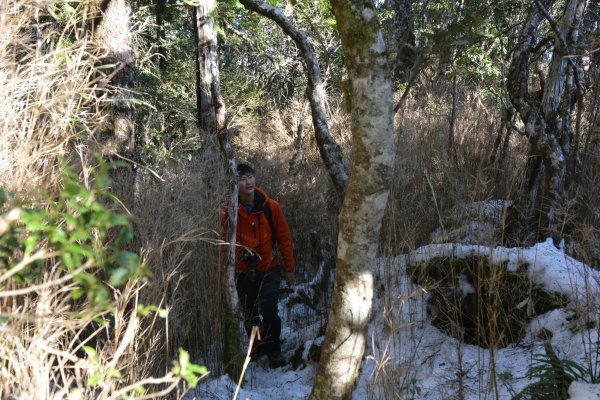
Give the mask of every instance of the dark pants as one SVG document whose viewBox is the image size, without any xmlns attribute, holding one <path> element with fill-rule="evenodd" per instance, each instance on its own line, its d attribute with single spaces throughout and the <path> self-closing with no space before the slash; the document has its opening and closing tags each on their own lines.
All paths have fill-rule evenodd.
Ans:
<svg viewBox="0 0 600 400">
<path fill-rule="evenodd" d="M 278 301 L 281 276 L 280 267 L 275 267 L 268 270 L 264 273 L 257 273 L 256 282 L 251 282 L 247 274 L 236 274 L 236 286 L 243 313 L 245 329 L 249 337 L 253 326 L 259 326 L 262 340 L 256 348 L 260 354 L 271 354 L 280 353 L 281 349 L 280 343 L 281 321 L 278 315 Z"/>
</svg>

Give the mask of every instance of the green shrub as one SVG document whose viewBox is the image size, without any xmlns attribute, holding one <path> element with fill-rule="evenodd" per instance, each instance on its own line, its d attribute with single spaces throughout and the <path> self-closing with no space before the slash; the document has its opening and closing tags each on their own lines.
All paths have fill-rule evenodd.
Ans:
<svg viewBox="0 0 600 400">
<path fill-rule="evenodd" d="M 568 391 L 570 384 L 574 381 L 585 381 L 588 374 L 585 368 L 572 361 L 559 359 L 548 342 L 545 347 L 545 354 L 537 354 L 533 356 L 533 363 L 528 372 L 528 378 L 537 380 L 515 396 L 513 400 L 530 399 L 557 400 L 569 399 Z"/>
<path fill-rule="evenodd" d="M 16 199 L 5 191 L 0 191 L 0 206 L 9 211 L 2 217 L 6 224 L 0 239 L 0 272 L 4 278 L 0 283 L 2 289 L 10 277 L 17 286 L 35 285 L 44 279 L 44 274 L 48 268 L 55 268 L 66 274 L 71 274 L 78 287 L 70 293 L 74 300 L 87 296 L 87 307 L 106 309 L 110 298 L 109 286 L 120 287 L 131 277 L 144 275 L 138 255 L 125 249 L 125 245 L 132 239 L 133 233 L 129 216 L 116 212 L 116 200 L 106 191 L 111 183 L 107 172 L 113 165 L 100 162 L 89 188 L 78 182 L 76 174 L 65 166 L 61 175 L 62 189 L 56 198 L 41 193 L 44 200 L 35 205 L 27 204 Z"/>
</svg>

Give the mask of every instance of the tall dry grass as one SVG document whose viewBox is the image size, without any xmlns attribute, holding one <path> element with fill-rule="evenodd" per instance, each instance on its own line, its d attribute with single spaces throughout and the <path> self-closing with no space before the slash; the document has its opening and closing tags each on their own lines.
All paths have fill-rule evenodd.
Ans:
<svg viewBox="0 0 600 400">
<path fill-rule="evenodd" d="M 90 52 L 90 42 L 86 37 L 71 43 L 65 40 L 72 32 L 78 30 L 84 22 L 78 20 L 62 29 L 49 22 L 41 22 L 46 10 L 28 2 L 3 0 L 0 5 L 2 12 L 0 19 L 0 85 L 3 99 L 0 105 L 0 127 L 2 135 L 0 146 L 0 181 L 4 187 L 14 190 L 24 190 L 35 185 L 50 187 L 56 184 L 56 158 L 70 152 L 78 145 L 77 141 L 83 135 L 89 133 L 102 118 L 98 109 L 104 95 L 97 90 L 97 86 L 106 86 L 108 82 L 97 73 L 94 54 Z"/>
<path fill-rule="evenodd" d="M 396 117 L 397 135 L 397 164 L 382 240 L 382 252 L 384 263 L 382 282 L 388 282 L 399 272 L 388 257 L 409 252 L 434 240 L 490 245 L 529 246 L 520 239 L 526 236 L 518 230 L 528 228 L 515 225 L 510 213 L 517 213 L 526 158 L 527 140 L 514 131 L 506 138 L 506 131 L 501 129 L 501 107 L 496 101 L 477 92 L 477 88 L 462 88 L 459 95 L 455 142 L 456 156 L 447 150 L 452 89 L 442 82 L 432 82 L 430 86 L 422 84 Z M 419 388 L 413 378 L 419 369 L 413 360 L 418 348 L 411 348 L 408 338 L 413 330 L 431 316 L 424 312 L 429 300 L 421 296 L 415 296 L 413 282 L 396 282 L 393 287 L 400 288 L 400 294 L 386 287 L 380 292 L 382 309 L 389 333 L 388 343 L 373 343 L 373 359 L 376 365 L 372 378 L 370 396 L 378 399 L 419 397 Z M 569 189 L 571 198 L 564 204 L 565 220 L 561 234 L 565 238 L 567 253 L 597 269 L 599 241 L 598 230 L 598 170 L 591 161 L 597 157 L 597 149 L 593 149 L 586 157 Z M 501 321 L 514 317 L 500 306 L 508 283 L 493 274 L 477 281 L 477 290 L 485 290 L 487 298 L 483 299 L 489 307 L 485 317 L 489 324 L 476 326 L 491 357 L 477 365 L 480 388 L 488 398 L 497 398 L 503 375 L 495 370 L 494 349 L 505 345 L 505 338 L 494 331 Z M 582 333 L 581 342 L 586 349 L 585 367 L 590 371 L 590 379 L 597 374 L 599 347 L 591 343 L 589 327 L 594 325 L 582 310 L 594 312 L 596 308 L 575 304 L 576 313 L 582 316 L 577 323 Z M 462 214 L 465 205 L 490 200 L 511 201 L 497 220 L 497 231 L 476 231 L 472 227 L 489 221 L 484 213 Z M 440 396 L 462 398 L 466 396 L 464 380 L 467 373 L 463 359 L 465 339 L 456 334 L 455 363 L 457 367 L 456 379 L 440 386 Z M 447 306 L 444 317 L 458 326 L 462 325 L 461 303 L 451 298 L 445 302 Z M 496 142 L 507 145 L 504 157 L 490 158 Z M 595 126 L 589 119 L 594 111 L 590 109 L 584 114 L 582 126 Z M 432 282 L 424 289 L 436 291 L 443 282 Z M 463 228 L 468 228 L 474 233 L 466 238 Z M 591 132 L 583 132 L 583 138 L 591 136 Z"/>
<path fill-rule="evenodd" d="M 162 170 L 162 181 L 148 173 L 139 173 L 136 178 L 135 189 L 130 210 L 135 216 L 135 248 L 139 248 L 150 274 L 148 286 L 140 293 L 145 303 L 158 304 L 168 310 L 168 318 L 160 323 L 159 329 L 155 330 L 156 346 L 150 346 L 148 354 L 155 354 L 161 360 L 155 364 L 156 372 L 169 368 L 172 357 L 177 355 L 177 349 L 182 347 L 188 350 L 198 362 L 208 366 L 213 373 L 220 373 L 222 366 L 222 324 L 225 313 L 224 294 L 222 290 L 222 276 L 219 266 L 218 222 L 221 203 L 227 199 L 225 179 L 222 159 L 214 148 L 205 146 L 212 149 L 194 157 L 192 161 L 171 161 Z"/>
<path fill-rule="evenodd" d="M 98 327 L 90 331 L 90 317 L 75 317 L 69 292 L 74 283 L 49 265 L 42 287 L 17 295 L 2 294 L 0 349 L 5 368 L 0 369 L 2 397 L 13 393 L 23 398 L 61 398 L 77 392 L 86 397 L 110 398 L 119 395 L 141 381 L 161 392 L 177 383 L 169 370 L 180 346 L 189 350 L 197 362 L 205 364 L 218 375 L 222 369 L 221 347 L 223 306 L 216 239 L 219 204 L 228 198 L 218 146 L 209 138 L 192 159 L 172 159 L 156 174 L 144 169 L 113 174 L 113 191 L 134 218 L 135 236 L 131 249 L 139 252 L 150 274 L 147 283 L 133 282 L 115 294 L 113 326 L 108 330 Z M 89 154 L 96 128 L 104 121 L 101 110 L 107 95 L 108 78 L 97 70 L 97 58 L 85 33 L 85 22 L 77 19 L 66 25 L 56 24 L 31 2 L 0 0 L 0 86 L 3 96 L 0 106 L 0 186 L 11 189 L 22 197 L 35 196 L 34 186 L 55 193 L 60 189 L 58 158 L 66 156 L 87 185 L 94 167 Z M 526 143 L 514 133 L 509 139 L 507 156 L 501 163 L 489 161 L 500 127 L 498 104 L 470 89 L 461 91 L 456 129 L 456 159 L 449 156 L 447 142 L 451 88 L 436 82 L 421 86 L 397 119 L 397 160 L 381 248 L 384 257 L 408 252 L 430 241 L 432 232 L 439 228 L 448 233 L 459 227 L 451 215 L 457 205 L 493 199 L 513 199 L 518 191 Z M 242 121 L 234 143 L 239 160 L 254 164 L 259 185 L 281 203 L 293 233 L 300 281 L 310 281 L 324 258 L 334 260 L 337 235 L 336 205 L 334 192 L 317 150 L 306 104 L 292 100 L 286 109 L 269 108 L 261 119 Z M 381 353 L 373 355 L 380 365 L 372 387 L 381 387 L 386 398 L 411 393 L 414 374 L 411 358 L 393 361 L 391 349 L 405 346 L 404 329 L 412 329 L 425 315 L 421 293 L 410 290 L 400 298 L 387 291 L 384 296 L 391 337 Z M 579 259 L 594 264 L 598 261 L 599 176 L 592 162 L 585 164 L 568 210 L 572 249 Z M 346 153 L 350 154 L 349 119 L 340 99 L 332 98 L 329 105 L 330 129 Z M 323 323 L 330 304 L 325 284 L 309 320 Z M 154 315 L 142 318 L 131 312 L 139 304 L 156 304 L 169 314 L 165 320 Z M 104 371 L 99 386 L 91 390 L 87 379 L 97 371 Z M 399 307 L 409 307 L 409 320 L 399 320 Z M 95 345 L 95 356 L 85 352 L 83 345 Z M 118 379 L 106 366 L 125 372 Z M 589 362 L 597 364 L 592 345 Z M 598 154 L 591 150 L 588 160 L 595 160 Z M 504 239 L 481 237 L 486 242 Z M 463 343 L 457 342 L 457 358 Z M 399 285 L 409 290 L 409 282 Z"/>
<path fill-rule="evenodd" d="M 189 213 L 210 215 L 201 195 L 207 187 L 192 179 L 190 187 L 180 180 L 183 176 L 175 172 L 177 182 L 195 192 L 186 194 L 189 209 L 179 213 L 186 226 L 175 226 L 182 234 L 160 232 L 160 227 L 167 227 L 176 219 L 164 211 L 164 204 L 155 204 L 160 217 L 140 212 L 135 221 L 139 228 L 145 220 L 160 223 L 133 245 L 158 280 L 131 280 L 123 288 L 112 288 L 108 309 L 94 313 L 85 312 L 87 306 L 81 301 L 74 301 L 72 293 L 79 286 L 42 242 L 39 246 L 44 268 L 28 286 L 15 281 L 11 265 L 0 265 L 0 332 L 0 397 L 29 399 L 54 398 L 118 398 L 135 395 L 140 398 L 161 398 L 185 388 L 171 370 L 177 352 L 164 344 L 175 346 L 185 344 L 181 337 L 193 331 L 206 336 L 201 324 L 169 336 L 163 321 L 155 311 L 146 316 L 137 313 L 138 306 L 153 304 L 172 312 L 167 321 L 189 319 L 178 305 L 172 307 L 173 295 L 179 293 L 171 282 L 188 286 L 182 266 L 194 254 L 178 248 L 176 243 L 201 242 L 189 232 L 198 232 L 202 224 L 194 225 Z M 82 1 L 61 9 L 62 3 L 1 0 L 0 5 L 0 86 L 2 93 L 0 104 L 0 187 L 11 191 L 20 202 L 35 208 L 44 208 L 42 192 L 55 200 L 62 187 L 60 158 L 64 158 L 78 173 L 82 184 L 91 187 L 97 160 L 92 154 L 96 150 L 95 133 L 106 117 L 103 113 L 111 93 L 110 78 L 101 68 L 96 51 L 90 38 L 88 4 Z M 148 179 L 141 174 L 138 184 L 136 174 L 130 171 L 113 173 L 113 189 L 135 195 L 134 188 L 143 191 L 137 198 L 147 199 L 161 190 L 149 184 L 147 190 L 143 185 Z M 172 189 L 175 184 L 166 189 L 168 202 L 181 195 Z M 1 209 L 3 222 L 10 221 L 11 209 Z M 211 252 L 202 250 L 195 258 L 206 260 L 205 253 Z M 204 308 L 206 304 L 197 302 L 190 307 Z M 108 325 L 98 324 L 99 319 L 109 321 Z M 30 261 L 22 261 L 18 268 L 23 267 Z M 90 232 L 90 240 L 94 241 L 94 232 Z M 140 200 L 136 204 L 147 206 Z"/>
</svg>

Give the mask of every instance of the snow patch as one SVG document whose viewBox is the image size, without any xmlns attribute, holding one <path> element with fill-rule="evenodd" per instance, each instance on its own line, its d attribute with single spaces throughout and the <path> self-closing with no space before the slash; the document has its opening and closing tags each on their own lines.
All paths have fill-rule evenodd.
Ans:
<svg viewBox="0 0 600 400">
<path fill-rule="evenodd" d="M 600 384 L 592 384 L 577 382 L 572 382 L 569 388 L 568 392 L 569 396 L 569 400 L 589 400 L 600 399 Z"/>
<path fill-rule="evenodd" d="M 359 379 L 352 398 L 358 400 L 369 398 L 412 398 L 416 400 L 439 400 L 461 396 L 467 400 L 495 397 L 496 389 L 500 399 L 510 399 L 531 383 L 527 375 L 534 354 L 544 354 L 544 345 L 549 340 L 558 357 L 571 360 L 583 366 L 598 362 L 599 330 L 597 323 L 585 324 L 597 320 L 600 272 L 591 269 L 558 249 L 549 240 L 528 248 L 510 248 L 455 244 L 438 244 L 425 246 L 405 256 L 380 260 L 376 270 L 377 287 L 373 307 L 373 319 L 369 326 L 367 345 Z M 408 265 L 439 256 L 449 257 L 488 256 L 492 263 L 506 263 L 513 271 L 525 267 L 536 284 L 571 298 L 571 304 L 567 307 L 553 310 L 532 320 L 522 341 L 493 351 L 462 343 L 446 335 L 429 322 L 426 309 L 428 294 L 410 280 L 406 273 Z M 317 363 L 309 363 L 306 367 L 294 371 L 290 365 L 275 369 L 268 369 L 268 360 L 264 359 L 251 363 L 245 377 L 245 383 L 238 398 L 255 400 L 304 399 L 310 395 Z M 317 330 L 293 328 L 287 314 L 283 311 L 283 350 L 288 360 L 301 343 L 305 343 L 304 359 L 312 342 L 321 343 L 322 338 L 315 339 Z M 186 395 L 185 399 L 231 399 L 236 386 L 227 376 L 220 376 L 206 381 Z M 573 382 L 569 388 L 570 400 L 600 399 L 600 386 L 582 382 Z M 470 287 L 461 282 L 461 290 L 468 291 Z M 462 381 L 462 392 L 459 391 L 458 379 Z"/>
</svg>

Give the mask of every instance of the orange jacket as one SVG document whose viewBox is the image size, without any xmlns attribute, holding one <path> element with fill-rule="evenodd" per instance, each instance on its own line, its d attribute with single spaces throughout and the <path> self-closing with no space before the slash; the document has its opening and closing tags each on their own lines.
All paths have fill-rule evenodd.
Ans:
<svg viewBox="0 0 600 400">
<path fill-rule="evenodd" d="M 275 267 L 280 263 L 279 258 L 273 256 L 273 245 L 272 234 L 274 234 L 282 256 L 285 270 L 291 272 L 295 271 L 295 261 L 292 246 L 292 236 L 288 225 L 279 203 L 271 198 L 260 188 L 256 188 L 254 195 L 254 204 L 250 213 L 242 203 L 238 203 L 238 216 L 236 238 L 236 271 L 244 273 L 248 271 L 248 263 L 243 260 L 244 248 L 250 248 L 259 254 L 261 258 L 258 263 L 258 272 L 264 272 L 268 269 Z M 223 205 L 221 216 L 221 238 L 225 240 L 228 222 L 227 205 Z M 268 202 L 271 213 L 274 233 L 272 232 L 270 223 L 263 210 Z"/>
</svg>

